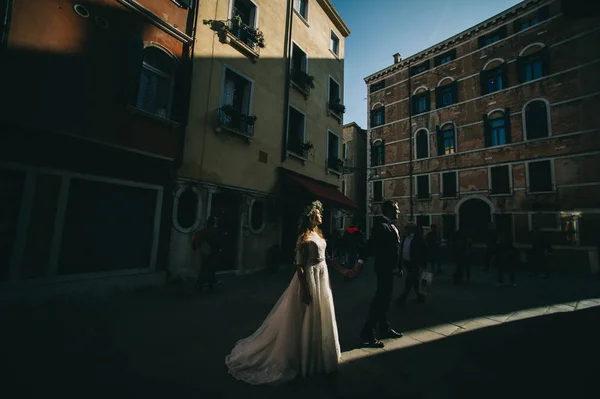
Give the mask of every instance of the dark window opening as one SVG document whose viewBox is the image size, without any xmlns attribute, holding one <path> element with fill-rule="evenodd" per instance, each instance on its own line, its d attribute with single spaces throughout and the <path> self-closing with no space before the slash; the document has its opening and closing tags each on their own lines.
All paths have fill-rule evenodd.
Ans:
<svg viewBox="0 0 600 399">
<path fill-rule="evenodd" d="M 417 176 L 417 199 L 429 199 L 430 197 L 429 175 L 425 175 L 421 176 Z"/>
<path fill-rule="evenodd" d="M 412 76 L 417 74 L 422 73 L 428 70 L 429 70 L 430 63 L 429 60 L 426 60 L 426 61 L 418 65 L 414 66 L 411 67 L 410 71 L 410 75 Z"/>
<path fill-rule="evenodd" d="M 446 198 L 453 198 L 458 196 L 457 177 L 457 172 L 442 173 L 442 190 L 441 197 Z"/>
<path fill-rule="evenodd" d="M 423 130 L 418 132 L 416 136 L 416 159 L 420 159 L 429 157 L 429 139 L 427 131 Z"/>
<path fill-rule="evenodd" d="M 144 50 L 143 61 L 141 71 L 136 106 L 137 108 L 166 119 L 170 117 L 171 113 L 172 97 L 175 69 L 175 64 L 173 59 L 163 51 L 154 46 L 150 46 Z"/>
<path fill-rule="evenodd" d="M 507 31 L 506 26 L 502 26 L 502 27 L 495 31 L 483 36 L 480 36 L 478 40 L 479 44 L 479 48 L 481 48 L 492 44 L 503 39 L 507 36 Z"/>
<path fill-rule="evenodd" d="M 307 156 L 303 148 L 304 140 L 304 136 L 305 116 L 294 108 L 289 108 L 288 135 L 288 149 L 293 152 L 297 154 L 303 156 Z"/>
<path fill-rule="evenodd" d="M 252 203 L 251 212 L 251 225 L 252 229 L 256 231 L 262 229 L 264 222 L 265 204 L 261 201 L 256 201 Z"/>
<path fill-rule="evenodd" d="M 417 215 L 416 218 L 416 223 L 418 227 L 429 227 L 431 223 L 431 220 L 430 215 Z"/>
<path fill-rule="evenodd" d="M 456 59 L 456 50 L 455 48 L 451 50 L 434 58 L 434 65 L 437 66 L 445 64 L 452 61 L 452 60 Z"/>
<path fill-rule="evenodd" d="M 529 192 L 533 193 L 540 192 L 548 192 L 553 191 L 554 187 L 552 181 L 552 170 L 551 161 L 542 161 L 532 162 L 528 163 L 528 170 L 529 188 Z"/>
<path fill-rule="evenodd" d="M 385 79 L 370 85 L 370 93 L 372 93 L 381 90 L 385 88 Z"/>
<path fill-rule="evenodd" d="M 383 200 L 383 182 L 381 181 L 375 181 L 377 182 L 373 182 L 373 197 L 374 201 L 379 202 Z"/>
<path fill-rule="evenodd" d="M 374 127 L 379 126 L 385 124 L 385 107 L 381 106 L 383 107 L 376 108 L 378 109 L 371 110 L 371 127 Z"/>
<path fill-rule="evenodd" d="M 522 18 L 521 18 L 514 22 L 514 31 L 516 32 L 524 30 L 528 28 L 536 25 L 545 20 L 549 18 L 549 6 L 544 6 L 538 10 Z"/>
<path fill-rule="evenodd" d="M 436 90 L 436 108 L 441 108 L 452 105 L 458 102 L 457 89 L 458 83 L 455 81 L 450 84 L 445 86 L 437 87 Z"/>
<path fill-rule="evenodd" d="M 413 95 L 412 99 L 413 115 L 416 115 L 430 110 L 430 91 L 426 90 L 418 94 Z"/>
<path fill-rule="evenodd" d="M 549 129 L 547 115 L 547 104 L 543 101 L 533 101 L 525 107 L 525 126 L 527 139 L 535 139 L 547 137 L 549 136 Z"/>
<path fill-rule="evenodd" d="M 385 147 L 383 141 L 377 141 L 379 142 L 375 142 L 372 146 L 371 159 L 371 166 L 380 166 L 384 165 L 385 161 Z"/>
<path fill-rule="evenodd" d="M 491 168 L 491 194 L 510 194 L 510 177 L 509 166 L 499 166 Z"/>
</svg>

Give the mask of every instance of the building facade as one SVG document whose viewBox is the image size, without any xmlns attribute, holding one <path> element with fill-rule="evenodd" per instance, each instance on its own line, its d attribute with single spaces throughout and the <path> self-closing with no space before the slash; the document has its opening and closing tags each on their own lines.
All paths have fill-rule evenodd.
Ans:
<svg viewBox="0 0 600 399">
<path fill-rule="evenodd" d="M 598 271 L 597 250 L 600 222 L 600 115 L 595 111 L 600 104 L 600 46 L 600 20 L 596 6 L 579 1 L 576 8 L 569 2 L 532 0 L 523 2 L 447 40 L 406 59 L 396 53 L 393 65 L 366 78 L 369 89 L 368 109 L 370 116 L 368 135 L 371 164 L 369 171 L 369 213 L 377 215 L 382 199 L 398 200 L 404 221 L 413 220 L 426 227 L 435 222 L 440 227 L 446 240 L 461 224 L 471 230 L 477 242 L 485 239 L 485 226 L 492 221 L 498 230 L 512 235 L 524 254 L 531 245 L 533 230 L 544 230 L 556 249 L 554 260 L 567 271 L 578 272 Z"/>
<path fill-rule="evenodd" d="M 366 182 L 367 164 L 367 132 L 354 122 L 344 125 L 343 130 L 342 159 L 343 158 L 347 167 L 342 182 L 342 192 L 356 204 L 358 208 L 355 212 L 346 212 L 344 219 L 343 226 L 344 230 L 352 225 L 361 226 L 366 229 L 365 221 L 367 204 L 367 186 Z"/>
<path fill-rule="evenodd" d="M 130 0 L 53 0 L 41 1 L 16 0 L 1 3 L 3 25 L 1 43 L 0 84 L 4 100 L 0 115 L 0 294 L 26 294 L 32 290 L 77 289 L 85 290 L 102 282 L 131 285 L 163 281 L 167 265 L 172 203 L 172 183 L 181 154 L 188 108 L 190 62 L 195 24 L 196 1 Z"/>
<path fill-rule="evenodd" d="M 190 108 L 190 118 L 186 138 L 183 163 L 179 171 L 173 217 L 170 267 L 174 276 L 194 276 L 199 265 L 198 255 L 191 247 L 193 233 L 204 226 L 208 216 L 217 215 L 226 238 L 225 258 L 218 270 L 244 272 L 263 268 L 268 264 L 267 254 L 279 246 L 284 261 L 293 261 L 298 217 L 302 208 L 315 199 L 320 198 L 327 205 L 326 226 L 331 223 L 332 208 L 354 205 L 340 193 L 341 179 L 340 170 L 343 104 L 344 39 L 351 33 L 328 0 L 206 0 L 200 6 Z"/>
</svg>

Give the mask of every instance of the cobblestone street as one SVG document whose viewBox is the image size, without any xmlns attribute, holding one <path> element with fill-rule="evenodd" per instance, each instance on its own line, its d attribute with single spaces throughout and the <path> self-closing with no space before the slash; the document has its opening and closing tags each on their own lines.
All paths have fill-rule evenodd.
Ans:
<svg viewBox="0 0 600 399">
<path fill-rule="evenodd" d="M 405 332 L 405 338 L 387 342 L 384 350 L 356 349 L 358 335 L 375 289 L 375 278 L 368 270 L 351 283 L 336 274 L 332 278 L 344 362 L 336 375 L 297 380 L 281 387 L 252 387 L 228 377 L 223 360 L 236 341 L 254 332 L 289 282 L 292 271 L 239 277 L 224 274 L 221 292 L 202 296 L 166 288 L 85 300 L 57 301 L 36 306 L 13 308 L 3 314 L 3 374 L 11 393 L 10 398 L 51 396 L 103 396 L 229 398 L 345 398 L 366 396 L 417 398 L 448 398 L 474 395 L 492 397 L 562 394 L 572 397 L 597 397 L 592 390 L 597 383 L 600 348 L 600 283 L 593 279 L 558 277 L 548 280 L 519 276 L 517 287 L 495 287 L 493 276 L 477 272 L 469 286 L 452 286 L 448 272 L 435 278 L 433 293 L 424 304 L 409 302 L 404 310 L 391 309 L 391 319 L 396 329 Z M 402 289 L 397 283 L 395 295 Z"/>
</svg>

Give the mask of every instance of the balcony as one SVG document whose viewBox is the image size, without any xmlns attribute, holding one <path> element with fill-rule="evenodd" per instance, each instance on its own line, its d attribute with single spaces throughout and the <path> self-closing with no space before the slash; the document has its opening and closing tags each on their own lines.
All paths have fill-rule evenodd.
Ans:
<svg viewBox="0 0 600 399">
<path fill-rule="evenodd" d="M 305 99 L 309 99 L 308 98 L 310 94 L 310 90 L 315 87 L 314 82 L 314 77 L 301 70 L 292 70 L 291 75 L 291 83 L 293 87 L 294 87 L 304 95 Z"/>
<path fill-rule="evenodd" d="M 290 140 L 287 146 L 287 152 L 288 154 L 301 160 L 303 164 L 306 164 L 310 153 L 314 158 L 314 145 L 310 141 L 304 142 L 297 140 Z"/>
<path fill-rule="evenodd" d="M 209 25 L 212 30 L 218 33 L 221 42 L 231 45 L 252 59 L 253 63 L 257 61 L 260 55 L 259 53 L 260 49 L 266 47 L 266 45 L 263 33 L 258 29 L 245 24 L 240 17 L 236 17 L 224 21 L 220 20 L 203 20 L 203 24 Z"/>
<path fill-rule="evenodd" d="M 238 110 L 227 104 L 218 110 L 218 121 L 219 125 L 217 132 L 223 129 L 246 138 L 250 142 L 254 135 L 254 127 L 257 117 L 243 114 Z"/>
<path fill-rule="evenodd" d="M 339 123 L 342 123 L 343 117 L 344 112 L 345 114 L 345 106 L 342 104 L 340 99 L 333 99 L 328 102 L 327 107 L 328 115 L 331 115 L 339 121 Z"/>
<path fill-rule="evenodd" d="M 326 160 L 327 166 L 328 171 L 331 171 L 339 175 L 344 174 L 345 168 L 345 163 L 343 159 L 337 158 L 335 157 L 331 157 Z"/>
</svg>

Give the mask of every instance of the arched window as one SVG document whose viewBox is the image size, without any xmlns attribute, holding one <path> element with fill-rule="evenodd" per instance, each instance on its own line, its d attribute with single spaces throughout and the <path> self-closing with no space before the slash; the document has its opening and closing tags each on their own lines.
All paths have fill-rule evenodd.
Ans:
<svg viewBox="0 0 600 399">
<path fill-rule="evenodd" d="M 379 139 L 373 141 L 371 149 L 371 166 L 381 166 L 385 164 L 385 148 L 383 140 Z"/>
<path fill-rule="evenodd" d="M 171 115 L 172 96 L 175 72 L 175 60 L 166 52 L 155 46 L 149 46 L 144 50 L 136 106 L 140 109 L 166 119 Z"/>
<path fill-rule="evenodd" d="M 416 148 L 416 159 L 421 159 L 429 157 L 429 133 L 424 129 L 420 129 L 416 134 L 415 142 Z"/>
<path fill-rule="evenodd" d="M 456 143 L 456 134 L 453 123 L 446 123 L 442 126 L 437 126 L 437 142 L 438 156 L 453 154 L 457 151 Z"/>
<path fill-rule="evenodd" d="M 507 66 L 505 61 L 501 59 L 494 59 L 487 62 L 484 69 L 480 74 L 481 95 L 487 94 L 502 90 L 508 87 L 507 80 Z"/>
<path fill-rule="evenodd" d="M 458 102 L 458 86 L 457 81 L 449 77 L 444 77 L 438 84 L 435 91 L 436 95 L 436 108 L 442 108 L 454 104 Z"/>
<path fill-rule="evenodd" d="M 524 122 L 525 138 L 529 140 L 546 137 L 550 136 L 550 117 L 547 103 L 542 100 L 534 100 L 525 105 L 523 115 L 524 113 Z"/>
<path fill-rule="evenodd" d="M 378 107 L 371 110 L 370 119 L 370 126 L 373 127 L 379 126 L 385 124 L 385 106 L 382 105 Z"/>
<path fill-rule="evenodd" d="M 548 75 L 549 54 L 548 47 L 541 43 L 532 43 L 522 50 L 517 59 L 517 66 L 519 81 L 523 83 L 543 77 Z"/>
<path fill-rule="evenodd" d="M 508 144 L 512 142 L 510 124 L 510 110 L 508 109 L 493 111 L 489 115 L 484 115 L 484 136 L 485 146 L 488 147 Z"/>
<path fill-rule="evenodd" d="M 426 112 L 430 110 L 430 91 L 424 86 L 419 88 L 413 93 L 412 100 L 412 111 L 414 115 Z"/>
<path fill-rule="evenodd" d="M 255 233 L 258 233 L 262 231 L 265 225 L 265 203 L 260 200 L 253 200 L 250 206 L 249 219 L 249 223 L 251 231 Z"/>
</svg>

